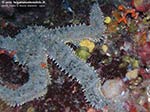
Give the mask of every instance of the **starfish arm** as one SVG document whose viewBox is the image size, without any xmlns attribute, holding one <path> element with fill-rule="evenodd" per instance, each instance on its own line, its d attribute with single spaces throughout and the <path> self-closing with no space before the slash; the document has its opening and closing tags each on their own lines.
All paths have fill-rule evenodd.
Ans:
<svg viewBox="0 0 150 112">
<path fill-rule="evenodd" d="M 47 49 L 46 47 L 49 56 L 54 62 L 58 67 L 61 71 L 65 71 L 65 73 L 74 78 L 82 85 L 82 88 L 87 101 L 94 107 L 98 109 L 100 109 L 107 105 L 111 105 L 112 104 L 116 105 L 118 112 L 122 111 L 123 112 L 124 112 L 124 109 L 122 103 L 118 101 L 114 103 L 110 100 L 104 97 L 101 90 L 101 80 L 98 76 L 94 69 L 88 64 L 82 61 L 77 57 L 76 57 L 74 53 L 69 47 L 65 45 L 63 40 L 60 40 L 60 38 L 55 36 L 54 36 L 51 38 L 49 38 L 45 36 L 45 41 L 50 44 L 45 46 L 47 46 Z"/>
<path fill-rule="evenodd" d="M 67 40 L 71 40 L 76 41 L 80 40 L 84 38 L 89 38 L 90 36 L 93 40 L 97 40 L 100 39 L 102 34 L 105 29 L 105 26 L 103 22 L 104 19 L 103 14 L 100 8 L 99 7 L 98 3 L 95 3 L 92 7 L 90 15 L 90 25 L 83 24 L 75 25 L 68 26 L 64 27 L 59 27 L 54 29 L 50 29 L 49 33 L 53 36 L 57 35 L 57 37 L 61 38 L 59 39 Z"/>
<path fill-rule="evenodd" d="M 50 52 L 48 53 L 51 59 L 55 61 L 54 62 L 61 70 L 65 70 L 66 75 L 67 73 L 74 78 L 81 84 L 87 100 L 88 101 L 95 107 L 96 107 L 100 108 L 109 103 L 97 90 L 97 88 L 101 85 L 97 85 L 102 81 L 98 78 L 98 76 L 92 67 L 91 67 L 87 64 L 83 62 L 73 54 L 73 52 L 69 47 L 65 45 L 63 41 L 57 40 L 51 40 L 51 39 L 49 40 L 50 46 L 46 49 Z"/>
<path fill-rule="evenodd" d="M 5 37 L 5 38 L 2 36 L 0 36 L 0 48 L 5 49 L 12 51 L 12 50 L 16 50 L 17 44 L 16 39 L 14 39 L 10 37 Z"/>
<path fill-rule="evenodd" d="M 36 98 L 38 98 L 46 94 L 47 92 L 47 86 L 49 83 L 50 78 L 49 78 L 48 74 L 48 70 L 40 67 L 40 62 L 42 62 L 37 60 L 42 59 L 43 59 L 43 62 L 45 59 L 45 63 L 47 61 L 46 58 L 47 60 L 46 56 L 42 55 L 39 55 L 31 57 L 34 58 L 29 60 L 32 62 L 28 63 L 29 70 L 28 73 L 30 74 L 29 81 L 22 86 L 17 89 L 13 90 L 4 86 L 0 85 L 0 98 L 4 101 L 9 105 L 14 107 L 15 106 L 17 105 L 18 106 L 30 101 L 31 101 Z"/>
<path fill-rule="evenodd" d="M 29 80 L 22 86 L 14 90 L 8 88 L 4 86 L 0 85 L 0 98 L 4 101 L 9 105 L 12 106 L 21 105 L 25 103 L 34 99 L 34 98 L 38 98 L 46 94 L 47 92 L 47 85 L 50 84 L 51 80 L 51 79 L 49 76 L 49 74 L 48 69 L 45 69 L 40 66 L 42 62 L 43 63 L 47 63 L 47 58 L 46 51 L 43 44 L 42 44 L 40 40 L 40 36 L 45 32 L 42 27 L 37 27 L 40 29 L 35 29 L 35 27 L 29 27 L 16 36 L 17 47 L 16 48 L 16 54 L 17 60 L 20 64 L 24 64 L 30 69 L 28 70 L 29 76 Z M 5 45 L 4 48 L 6 48 Z M 41 32 L 43 33 L 40 33 Z"/>
<path fill-rule="evenodd" d="M 100 8 L 98 3 L 96 3 L 98 2 L 94 3 L 91 9 L 90 16 L 90 26 L 92 31 L 93 29 L 93 33 L 97 33 L 102 35 L 103 32 L 106 28 L 104 24 L 104 18 L 103 13 Z"/>
</svg>

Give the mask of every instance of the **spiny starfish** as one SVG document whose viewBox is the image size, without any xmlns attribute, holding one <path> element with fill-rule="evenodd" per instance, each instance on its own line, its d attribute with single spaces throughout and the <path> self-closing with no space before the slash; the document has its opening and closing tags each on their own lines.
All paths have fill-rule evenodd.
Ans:
<svg viewBox="0 0 150 112">
<path fill-rule="evenodd" d="M 73 52 L 69 47 L 65 45 L 65 41 L 69 40 L 73 40 L 73 42 L 77 41 L 81 39 L 90 37 L 94 40 L 101 39 L 102 33 L 104 31 L 105 27 L 103 23 L 103 14 L 100 9 L 97 3 L 95 3 L 92 8 L 90 15 L 90 25 L 83 24 L 64 27 L 60 28 L 52 29 L 47 29 L 41 26 L 33 26 L 21 31 L 18 35 L 14 38 L 7 37 L 7 38 L 0 37 L 0 48 L 4 49 L 8 51 L 17 51 L 14 57 L 14 61 L 18 62 L 21 64 L 25 65 L 29 68 L 28 72 L 30 76 L 29 81 L 20 87 L 14 90 L 9 88 L 6 86 L 0 85 L 0 98 L 4 101 L 9 105 L 15 107 L 13 106 L 18 106 L 23 104 L 36 98 L 43 96 L 47 93 L 47 87 L 51 82 L 51 78 L 49 77 L 49 73 L 47 68 L 43 68 L 39 65 L 42 63 L 47 63 L 47 59 L 48 57 L 53 60 L 55 64 L 57 64 L 59 68 L 67 74 L 67 73 L 74 78 L 81 84 L 86 98 L 89 103 L 95 108 L 99 109 L 109 104 L 112 104 L 112 101 L 107 99 L 102 95 L 101 88 L 101 81 L 93 68 L 88 64 L 82 61 L 75 56 Z M 122 107 L 119 101 L 113 102 L 117 104 L 119 112 Z"/>
</svg>

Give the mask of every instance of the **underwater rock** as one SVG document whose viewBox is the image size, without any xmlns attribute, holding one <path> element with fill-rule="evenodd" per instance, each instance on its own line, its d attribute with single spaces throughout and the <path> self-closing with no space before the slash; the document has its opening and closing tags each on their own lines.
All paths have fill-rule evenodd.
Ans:
<svg viewBox="0 0 150 112">
<path fill-rule="evenodd" d="M 115 97 L 120 95 L 124 90 L 124 84 L 122 80 L 118 79 L 113 79 L 111 80 L 107 80 L 102 87 L 102 92 L 105 97 L 111 99 Z"/>
</svg>

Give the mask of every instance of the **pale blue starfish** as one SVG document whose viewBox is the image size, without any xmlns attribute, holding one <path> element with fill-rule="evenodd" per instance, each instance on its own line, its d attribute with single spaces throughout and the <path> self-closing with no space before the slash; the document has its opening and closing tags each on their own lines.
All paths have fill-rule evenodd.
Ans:
<svg viewBox="0 0 150 112">
<path fill-rule="evenodd" d="M 4 86 L 0 85 L 0 98 L 4 101 L 11 106 L 18 106 L 23 104 L 34 99 L 35 98 L 39 98 L 47 93 L 47 86 L 51 83 L 51 79 L 49 75 L 48 69 L 41 68 L 40 63 L 47 63 L 48 56 L 58 65 L 61 70 L 63 70 L 77 80 L 82 86 L 85 96 L 87 100 L 92 106 L 97 108 L 101 108 L 106 105 L 111 103 L 111 100 L 107 100 L 101 93 L 101 81 L 93 68 L 89 64 L 82 62 L 79 58 L 75 56 L 73 52 L 69 47 L 65 45 L 65 41 L 70 40 L 77 41 L 75 40 L 80 40 L 84 38 L 89 38 L 94 40 L 101 39 L 102 32 L 106 29 L 103 23 L 103 15 L 97 3 L 95 3 L 92 8 L 90 15 L 90 25 L 86 25 L 84 24 L 80 25 L 76 25 L 53 29 L 47 29 L 43 27 L 39 26 L 29 27 L 27 29 L 23 30 L 14 38 L 7 37 L 7 38 L 0 37 L 0 47 L 9 51 L 16 50 L 16 55 L 14 56 L 14 60 L 24 65 L 24 64 L 29 68 L 28 72 L 30 76 L 29 81 L 22 86 L 17 89 L 13 90 Z"/>
</svg>

